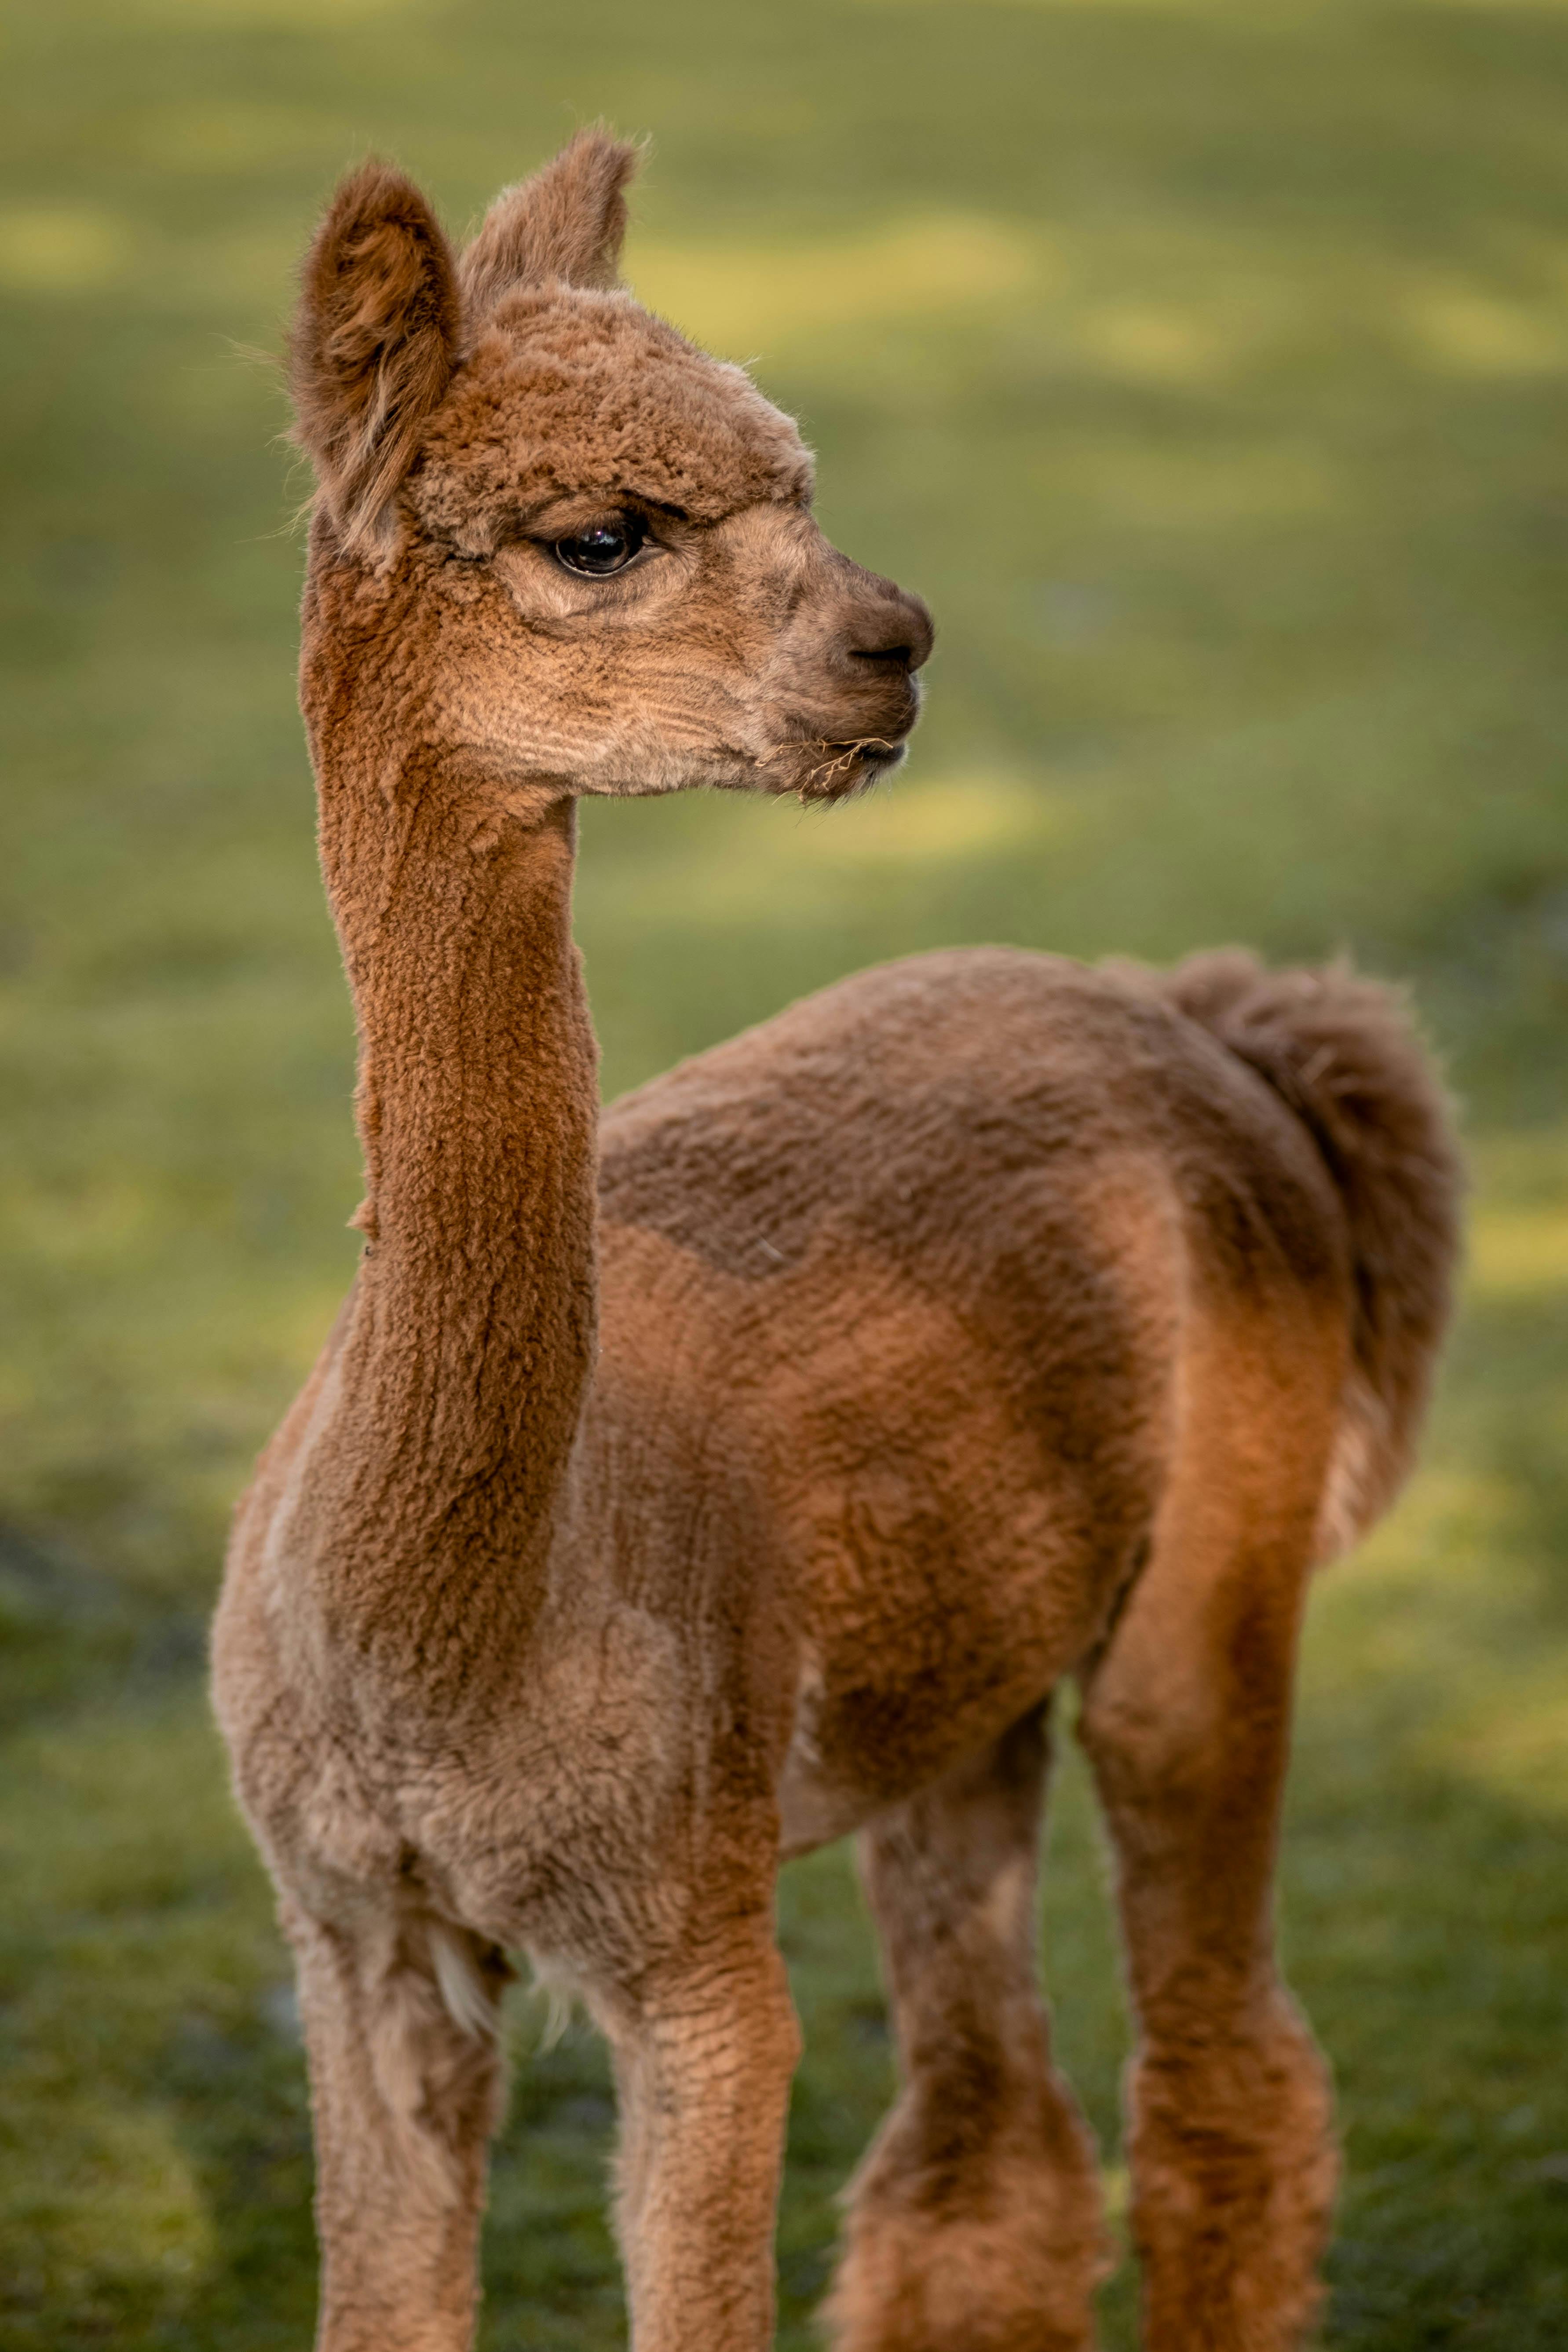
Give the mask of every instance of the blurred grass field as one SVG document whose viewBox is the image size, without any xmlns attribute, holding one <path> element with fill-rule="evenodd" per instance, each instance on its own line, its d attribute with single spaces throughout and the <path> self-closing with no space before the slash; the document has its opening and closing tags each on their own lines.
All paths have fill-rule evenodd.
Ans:
<svg viewBox="0 0 1568 2352">
<path fill-rule="evenodd" d="M 800 0 L 788 6 L 469 0 L 10 0 L 0 19 L 5 794 L 0 806 L 0 2344 L 8 2352 L 262 2352 L 307 2341 L 312 2292 L 307 2111 L 282 1951 L 204 1710 L 200 1646 L 230 1498 L 325 1328 L 353 1262 L 352 1024 L 312 864 L 310 782 L 292 701 L 297 499 L 272 373 L 294 258 L 334 173 L 374 144 L 420 175 L 457 223 L 594 115 L 657 136 L 628 257 L 638 289 L 799 413 L 821 458 L 823 520 L 844 546 L 929 596 L 942 635 L 908 775 L 868 803 L 826 814 L 713 800 L 587 809 L 578 918 L 612 1093 L 858 963 L 926 945 L 982 939 L 1157 957 L 1237 937 L 1283 959 L 1338 950 L 1409 981 L 1465 1101 L 1479 1182 L 1468 1304 L 1424 1470 L 1394 1521 L 1315 1596 L 1281 1897 L 1291 1973 L 1338 2070 L 1349 2168 L 1323 2341 L 1346 2352 L 1542 2351 L 1568 2341 L 1568 9 L 1552 0 Z M 581 2035 L 524 2063 L 495 2176 L 483 2344 L 588 2352 L 625 2340 L 601 2192 L 611 2113 L 600 2054 Z M 805 2352 L 842 2182 L 889 2090 L 875 1969 L 846 1855 L 830 1852 L 787 1874 L 783 1925 L 807 2032 L 781 2232 L 782 2344 Z M 1062 2041 L 1122 2200 L 1115 2084 L 1125 2042 L 1093 1825 L 1070 1755 L 1051 1836 L 1046 1963 Z M 1106 2290 L 1106 2344 L 1135 2341 L 1127 2270 Z"/>
</svg>

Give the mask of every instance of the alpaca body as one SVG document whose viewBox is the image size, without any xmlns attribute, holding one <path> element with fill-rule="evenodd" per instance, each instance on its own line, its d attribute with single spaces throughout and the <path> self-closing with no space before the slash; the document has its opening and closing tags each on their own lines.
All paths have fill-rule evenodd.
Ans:
<svg viewBox="0 0 1568 2352">
<path fill-rule="evenodd" d="M 604 1118 L 599 1242 L 600 1355 L 545 1557 L 531 1558 L 530 1528 L 491 1527 L 501 1586 L 539 1587 L 534 1604 L 499 1629 L 482 1607 L 460 1697 L 444 1706 L 393 1671 L 379 1707 L 374 1662 L 325 1641 L 317 1734 L 351 1706 L 367 1801 L 468 1930 L 597 1975 L 590 1880 L 614 1847 L 617 1890 L 644 1868 L 668 1893 L 671 1820 L 686 1820 L 700 1779 L 777 1811 L 786 1854 L 847 1833 L 990 1741 L 1092 1656 L 1153 1545 L 1161 1508 L 1244 1386 L 1253 1405 L 1277 1394 L 1302 1470 L 1288 1504 L 1311 1533 L 1346 1380 L 1352 1276 L 1342 1204 L 1307 1134 L 1253 1072 L 1150 992 L 1043 955 L 977 950 L 927 956 L 856 976 L 628 1097 Z M 340 1383 L 344 1318 L 258 1487 L 238 1542 L 258 1588 L 294 1591 L 279 1563 L 304 1454 L 329 1426 L 317 1404 Z M 302 1692 L 291 1641 L 265 1702 L 269 1721 Z M 527 1702 L 492 1713 L 493 1694 L 510 1689 Z"/>
<path fill-rule="evenodd" d="M 763 2352 L 773 2331 L 772 2232 L 796 2029 L 772 1921 L 780 1859 L 853 1830 L 880 1934 L 903 2089 L 855 2185 L 829 2318 L 839 2352 L 1087 2352 L 1105 2247 L 1093 2151 L 1049 2050 L 1034 1971 L 1035 1872 L 1051 1694 L 1069 1674 L 1119 1861 L 1119 1902 L 1137 2027 L 1130 2143 L 1149 2352 L 1287 2352 L 1310 2321 L 1334 2171 L 1322 2067 L 1276 1975 L 1269 1905 L 1297 1632 L 1310 1567 L 1376 1516 L 1407 1466 L 1446 1308 L 1457 1172 L 1440 1096 L 1387 994 L 1338 972 L 1268 975 L 1235 952 L 1152 976 L 997 949 L 921 957 L 858 975 L 598 1114 L 595 1047 L 570 924 L 577 796 L 709 783 L 834 799 L 893 765 L 914 720 L 931 625 L 921 604 L 829 547 L 810 515 L 811 462 L 790 422 L 613 285 L 629 151 L 585 133 L 538 179 L 503 195 L 460 260 L 410 184 L 374 165 L 345 182 L 310 251 L 293 356 L 298 415 L 320 481 L 304 606 L 301 695 L 319 783 L 321 859 L 358 1016 L 365 1254 L 337 1327 L 238 1512 L 213 1645 L 217 1714 L 297 1961 L 315 2109 L 323 2352 L 467 2352 L 510 1952 L 578 1987 L 612 2042 L 621 2113 L 617 2210 L 637 2352 Z"/>
<path fill-rule="evenodd" d="M 528 1527 L 489 1528 L 506 1587 L 538 1586 L 510 1639 L 485 1619 L 456 1704 L 433 1706 L 398 1664 L 379 1693 L 373 1662 L 315 1633 L 313 1688 L 280 1611 L 299 1590 L 278 1557 L 352 1319 L 345 1314 L 241 1521 L 216 1650 L 240 1787 L 281 1882 L 418 1985 L 480 2057 L 510 1950 L 581 1992 L 616 2042 L 635 2041 L 649 1978 L 681 1986 L 739 1933 L 755 1960 L 780 1859 L 889 1816 L 1026 1726 L 1070 1673 L 1089 1689 L 1128 1601 L 1166 1569 L 1190 1582 L 1190 1500 L 1207 1491 L 1216 1557 L 1257 1574 L 1237 1610 L 1293 1614 L 1317 1534 L 1352 1366 L 1356 1275 L 1344 1204 L 1307 1129 L 1252 1067 L 1139 979 L 1012 950 L 928 955 L 854 977 L 622 1100 L 603 1120 L 597 1363 L 548 1551 L 531 1556 Z M 1100 2261 L 1094 2203 L 1074 2125 L 1055 2177 L 1020 2218 L 1037 2241 L 1053 2206 L 1079 2214 L 1049 2285 L 1079 2307 Z M 1167 1715 L 1131 1733 L 1190 1746 L 1184 1768 L 1228 1775 L 1240 1726 L 1213 1663 L 1201 1721 L 1173 1658 Z M 1319 2102 L 1308 2101 L 1320 2177 L 1292 2220 L 1297 2301 L 1332 2177 Z M 1288 2034 L 1285 2047 L 1310 2087 L 1315 2063 Z M 1275 1785 L 1263 1781 L 1264 1842 L 1271 1846 Z"/>
<path fill-rule="evenodd" d="M 1214 1375 L 1288 1388 L 1300 1413 L 1316 1392 L 1323 1444 L 1331 1442 L 1349 1333 L 1349 1257 L 1340 1205 L 1307 1136 L 1255 1074 L 1146 991 L 1042 955 L 976 950 L 924 957 L 856 976 L 612 1108 L 604 1126 L 602 1306 L 605 1366 L 683 1367 L 644 1475 L 677 1444 L 700 1445 L 704 1486 L 741 1463 L 767 1548 L 742 1541 L 731 1574 L 759 1607 L 784 1608 L 791 1643 L 772 1679 L 789 1690 L 792 1738 L 780 1784 L 784 1846 L 793 1853 L 856 1827 L 993 1738 L 1093 1653 L 1153 1542 L 1161 1508 L 1215 1414 Z"/>
</svg>

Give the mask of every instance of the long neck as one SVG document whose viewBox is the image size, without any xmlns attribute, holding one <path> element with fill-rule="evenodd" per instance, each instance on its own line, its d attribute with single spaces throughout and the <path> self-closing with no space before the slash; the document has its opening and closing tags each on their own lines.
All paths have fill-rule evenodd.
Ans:
<svg viewBox="0 0 1568 2352">
<path fill-rule="evenodd" d="M 306 1549 L 331 1636 L 434 1700 L 464 1687 L 524 1629 L 543 1594 L 543 1559 L 589 1379 L 595 1332 L 596 1051 L 570 922 L 574 807 L 562 798 L 509 814 L 499 794 L 426 759 L 363 766 L 317 733 L 322 866 L 355 999 L 361 1054 L 357 1106 L 368 1188 L 359 1221 L 368 1246 L 300 1493 Z"/>
</svg>

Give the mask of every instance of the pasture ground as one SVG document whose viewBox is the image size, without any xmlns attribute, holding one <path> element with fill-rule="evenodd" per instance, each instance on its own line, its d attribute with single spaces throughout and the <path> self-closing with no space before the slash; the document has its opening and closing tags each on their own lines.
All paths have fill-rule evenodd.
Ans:
<svg viewBox="0 0 1568 2352">
<path fill-rule="evenodd" d="M 228 1502 L 327 1325 L 352 1263 L 351 1022 L 311 861 L 310 786 L 291 698 L 298 542 L 274 378 L 237 346 L 276 350 L 294 258 L 332 175 L 371 144 L 399 156 L 460 222 L 585 118 L 657 134 L 628 259 L 639 290 L 799 412 L 820 455 L 824 522 L 859 558 L 923 590 L 940 618 L 928 719 L 906 778 L 862 806 L 814 814 L 716 800 L 587 811 L 579 919 L 612 1093 L 864 961 L 974 939 L 1159 957 L 1237 937 L 1289 959 L 1338 950 L 1410 982 L 1465 1101 L 1479 1183 L 1466 1309 L 1423 1472 L 1393 1523 L 1319 1589 L 1308 1640 L 1281 1904 L 1291 1975 L 1338 2071 L 1348 2168 L 1323 2341 L 1340 2352 L 1548 2352 L 1568 2327 L 1568 7 L 1560 0 L 684 0 L 529 7 L 491 0 L 10 0 L 0 81 L 5 800 L 0 809 L 0 2343 L 10 2352 L 261 2352 L 306 2341 L 312 2292 L 307 2110 L 282 1950 L 204 1707 L 200 1655 Z M 543 2055 L 520 2002 L 518 2090 L 496 2167 L 483 2344 L 590 2352 L 624 2340 L 601 2189 L 611 2116 L 601 2055 L 581 2033 Z M 891 2063 L 848 1857 L 832 1851 L 786 1874 L 783 1928 L 806 2027 L 781 2232 L 782 2344 L 805 2352 L 843 2181 L 889 2094 Z M 1044 1960 L 1060 2033 L 1121 2200 L 1116 2082 L 1125 2041 L 1095 1833 L 1069 1740 L 1050 1841 Z M 1134 2343 L 1126 2267 L 1106 2291 L 1107 2345 Z"/>
</svg>

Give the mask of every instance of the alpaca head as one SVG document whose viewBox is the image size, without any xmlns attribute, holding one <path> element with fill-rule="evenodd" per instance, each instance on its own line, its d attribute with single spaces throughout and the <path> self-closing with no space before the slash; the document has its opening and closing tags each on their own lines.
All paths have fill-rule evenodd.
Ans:
<svg viewBox="0 0 1568 2352">
<path fill-rule="evenodd" d="M 315 463 L 318 496 L 306 615 L 307 702 L 313 722 L 411 740 L 479 773 L 547 794 L 647 793 L 709 783 L 837 797 L 896 762 L 919 709 L 915 672 L 930 653 L 931 627 L 923 604 L 835 551 L 811 517 L 812 462 L 792 422 L 766 402 L 742 370 L 704 355 L 615 283 L 633 149 L 586 131 L 533 179 L 503 194 L 460 259 L 416 188 L 383 165 L 366 165 L 341 186 L 308 257 L 290 358 L 299 439 Z"/>
</svg>

